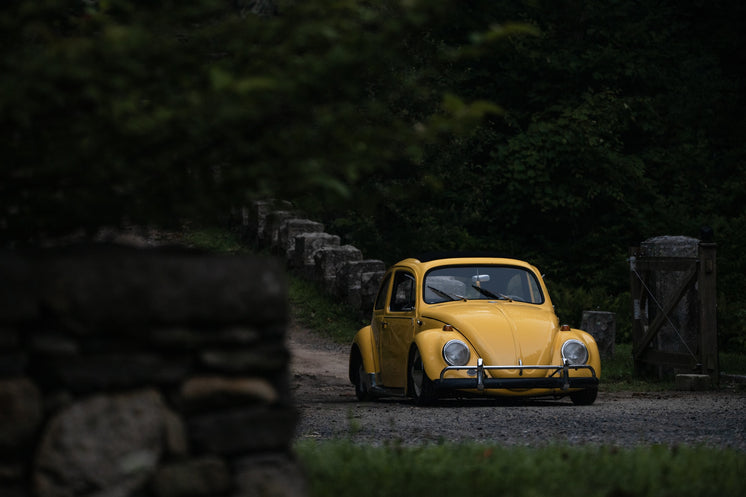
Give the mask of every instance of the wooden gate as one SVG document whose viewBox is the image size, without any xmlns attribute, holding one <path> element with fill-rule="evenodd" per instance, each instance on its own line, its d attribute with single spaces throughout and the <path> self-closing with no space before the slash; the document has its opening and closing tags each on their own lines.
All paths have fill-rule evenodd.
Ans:
<svg viewBox="0 0 746 497">
<path fill-rule="evenodd" d="M 631 296 L 633 309 L 633 321 L 632 332 L 635 369 L 638 374 L 648 374 L 656 370 L 659 376 L 663 376 L 665 368 L 672 368 L 681 372 L 707 374 L 717 383 L 719 374 L 717 341 L 716 298 L 716 244 L 699 242 L 697 257 L 665 257 L 644 255 L 638 247 L 630 249 Z M 695 328 L 694 336 L 686 340 L 672 317 L 685 295 L 694 295 L 693 302 L 689 305 L 688 323 Z M 667 350 L 660 346 L 660 334 L 664 327 L 671 331 L 683 344 L 684 352 Z M 670 287 L 663 294 L 656 296 L 656 280 L 660 274 L 678 273 L 677 284 Z"/>
</svg>

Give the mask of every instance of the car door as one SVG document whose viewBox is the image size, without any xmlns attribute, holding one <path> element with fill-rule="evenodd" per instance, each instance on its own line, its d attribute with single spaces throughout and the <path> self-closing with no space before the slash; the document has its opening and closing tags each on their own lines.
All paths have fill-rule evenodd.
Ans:
<svg viewBox="0 0 746 497">
<path fill-rule="evenodd" d="M 414 336 L 414 328 L 416 316 L 416 297 L 415 278 L 413 274 L 405 270 L 399 270 L 394 273 L 391 291 L 388 304 L 385 308 L 381 321 L 380 340 L 381 380 L 386 387 L 393 388 L 405 388 L 407 379 L 406 374 L 409 348 Z"/>
<path fill-rule="evenodd" d="M 374 304 L 373 314 L 371 322 L 371 327 L 374 343 L 373 345 L 374 365 L 377 376 L 376 381 L 383 385 L 380 377 L 381 367 L 381 336 L 384 326 L 389 299 L 389 291 L 392 277 L 392 273 L 388 272 L 382 281 Z"/>
</svg>

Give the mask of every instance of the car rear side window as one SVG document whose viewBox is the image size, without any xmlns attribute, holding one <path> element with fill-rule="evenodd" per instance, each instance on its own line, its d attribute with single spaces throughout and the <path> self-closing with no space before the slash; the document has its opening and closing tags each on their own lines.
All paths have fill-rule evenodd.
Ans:
<svg viewBox="0 0 746 497">
<path fill-rule="evenodd" d="M 391 273 L 386 275 L 379 288 L 375 303 L 375 309 L 379 310 L 384 308 L 386 304 L 387 291 L 388 289 L 391 277 Z"/>
<path fill-rule="evenodd" d="M 403 271 L 397 271 L 394 277 L 394 280 L 389 308 L 390 312 L 398 312 L 409 311 L 413 309 L 415 304 L 415 279 L 410 273 Z"/>
</svg>

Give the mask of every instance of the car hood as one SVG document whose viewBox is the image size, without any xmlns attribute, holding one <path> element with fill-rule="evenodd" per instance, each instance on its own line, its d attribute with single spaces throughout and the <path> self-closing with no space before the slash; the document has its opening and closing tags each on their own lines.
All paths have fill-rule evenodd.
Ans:
<svg viewBox="0 0 746 497">
<path fill-rule="evenodd" d="M 503 301 L 495 302 L 469 302 L 453 303 L 428 309 L 422 316 L 454 326 L 471 344 L 487 365 L 549 365 L 552 357 L 552 345 L 558 331 L 556 314 L 547 308 L 530 304 Z M 543 376 L 545 371 L 537 370 L 536 375 Z"/>
</svg>

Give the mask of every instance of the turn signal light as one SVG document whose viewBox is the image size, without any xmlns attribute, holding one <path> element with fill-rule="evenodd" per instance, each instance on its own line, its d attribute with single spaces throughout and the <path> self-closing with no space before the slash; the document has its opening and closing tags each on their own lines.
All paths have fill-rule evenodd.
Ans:
<svg viewBox="0 0 746 497">
<path fill-rule="evenodd" d="M 442 327 L 443 331 L 454 331 L 454 329 L 452 325 L 447 324 Z"/>
<path fill-rule="evenodd" d="M 562 324 L 560 328 L 560 331 L 570 331 L 570 325 L 566 324 Z"/>
</svg>

